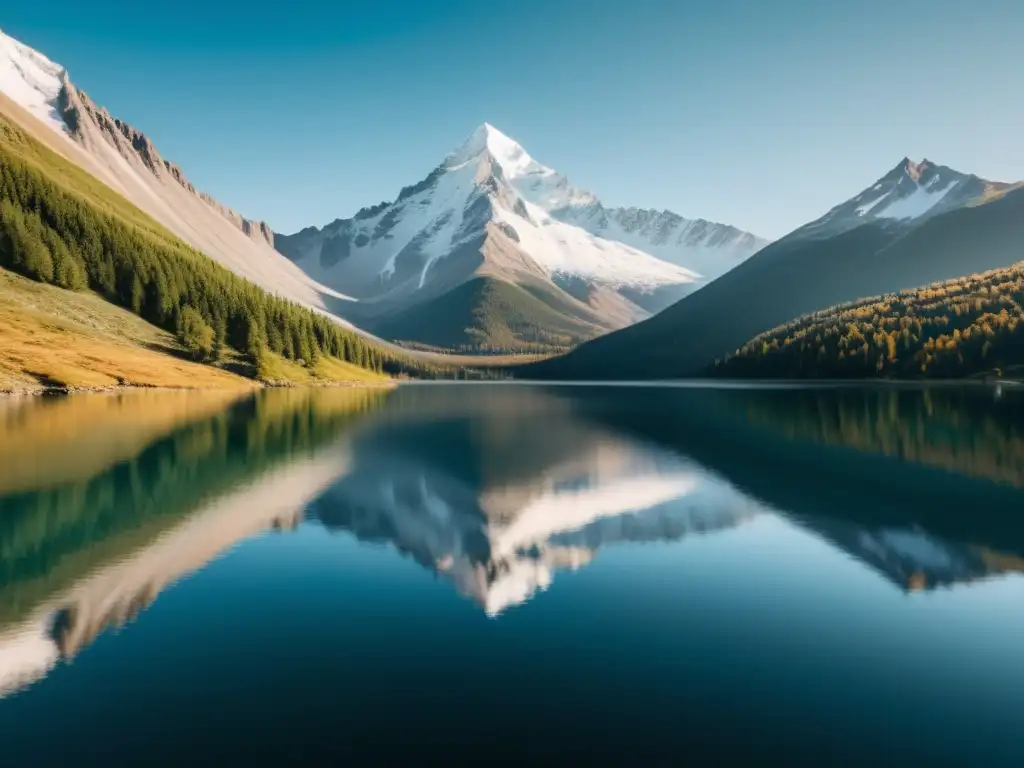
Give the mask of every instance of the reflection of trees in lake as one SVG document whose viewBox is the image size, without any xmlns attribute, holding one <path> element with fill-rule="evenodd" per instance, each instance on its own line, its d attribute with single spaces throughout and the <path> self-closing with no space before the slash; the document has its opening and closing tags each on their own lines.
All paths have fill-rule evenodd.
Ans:
<svg viewBox="0 0 1024 768">
<path fill-rule="evenodd" d="M 1024 555 L 1024 530 L 1015 511 L 1024 507 L 1020 400 L 1009 392 L 996 401 L 981 388 L 934 388 L 930 391 L 881 387 L 755 389 L 751 388 L 645 387 L 640 397 L 627 397 L 621 388 L 595 388 L 573 395 L 578 410 L 594 420 L 685 454 L 729 480 L 735 487 L 781 511 L 800 518 L 836 517 L 867 528 L 906 529 L 922 528 L 945 540 L 974 544 L 994 550 Z"/>
<path fill-rule="evenodd" d="M 910 389 L 881 387 L 864 389 L 806 389 L 750 391 L 737 398 L 723 397 L 723 403 L 734 409 L 738 404 L 751 424 L 764 426 L 788 438 L 843 446 L 900 458 L 1024 488 L 1024 398 L 1013 391 L 995 400 L 991 392 L 981 388 L 958 388 Z"/>
<path fill-rule="evenodd" d="M 55 464 L 52 486 L 40 474 L 36 489 L 0 496 L 0 623 L 10 622 L 94 568 L 136 551 L 205 503 L 289 459 L 304 455 L 333 438 L 356 416 L 378 405 L 385 393 L 380 390 L 347 389 L 272 390 L 225 407 L 198 421 L 168 421 L 166 430 L 138 447 L 134 455 L 112 454 L 114 461 L 88 477 L 66 481 L 64 468 Z M 71 407 L 66 425 L 80 423 L 94 429 L 89 419 L 79 419 Z M 45 440 L 35 463 L 45 467 Z M 21 446 L 27 456 L 37 451 L 33 442 Z M 82 408 L 92 408 L 89 398 L 81 397 Z M 73 431 L 65 437 L 72 442 L 82 436 Z"/>
</svg>

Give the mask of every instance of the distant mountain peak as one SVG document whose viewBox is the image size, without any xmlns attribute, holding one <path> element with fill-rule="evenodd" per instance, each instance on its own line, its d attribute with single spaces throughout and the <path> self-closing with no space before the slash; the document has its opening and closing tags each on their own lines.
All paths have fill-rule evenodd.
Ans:
<svg viewBox="0 0 1024 768">
<path fill-rule="evenodd" d="M 972 174 L 966 174 L 924 158 L 918 162 L 907 156 L 872 185 L 853 197 L 829 210 L 824 216 L 802 227 L 786 237 L 831 237 L 869 223 L 885 226 L 904 226 L 917 223 L 953 209 L 963 207 L 1005 192 L 1015 185 L 988 181 Z"/>
<path fill-rule="evenodd" d="M 376 305 L 365 312 L 394 313 L 452 291 L 480 273 L 517 285 L 525 281 L 540 282 L 559 295 L 559 313 L 567 308 L 614 328 L 643 318 L 698 287 L 702 278 L 713 279 L 759 249 L 766 242 L 727 225 L 688 220 L 668 211 L 606 209 L 596 196 L 571 184 L 565 176 L 534 159 L 519 142 L 487 121 L 476 128 L 421 181 L 403 188 L 395 200 L 362 209 L 350 219 L 337 220 L 323 228 L 275 238 L 275 245 L 319 281 Z"/>
<path fill-rule="evenodd" d="M 936 172 L 943 171 L 947 177 L 951 175 L 961 177 L 967 176 L 947 167 L 936 164 L 927 158 L 923 158 L 919 163 L 906 156 L 892 171 L 880 180 L 892 177 L 907 177 L 918 183 L 929 178 Z"/>
</svg>

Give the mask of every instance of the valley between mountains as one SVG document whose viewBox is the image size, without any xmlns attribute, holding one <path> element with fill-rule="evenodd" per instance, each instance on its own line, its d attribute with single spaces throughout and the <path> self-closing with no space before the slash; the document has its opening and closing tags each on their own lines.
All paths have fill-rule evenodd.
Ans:
<svg viewBox="0 0 1024 768">
<path fill-rule="evenodd" d="M 0 391 L 67 390 L 127 386 L 244 387 L 261 384 L 379 383 L 391 378 L 667 379 L 710 375 L 746 378 L 955 377 L 1011 371 L 1024 363 L 1024 278 L 1016 264 L 1024 258 L 1024 191 L 1020 183 L 994 182 L 929 161 L 902 160 L 862 191 L 774 243 L 729 224 L 645 208 L 612 207 L 531 156 L 523 146 L 489 123 L 480 126 L 392 198 L 288 234 L 251 219 L 203 192 L 139 130 L 95 103 L 64 69 L 42 53 L 0 32 Z"/>
</svg>

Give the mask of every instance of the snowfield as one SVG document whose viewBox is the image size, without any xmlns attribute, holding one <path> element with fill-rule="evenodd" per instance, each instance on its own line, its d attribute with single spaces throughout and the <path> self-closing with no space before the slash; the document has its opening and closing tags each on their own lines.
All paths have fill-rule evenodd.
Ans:
<svg viewBox="0 0 1024 768">
<path fill-rule="evenodd" d="M 67 134 L 68 130 L 57 109 L 57 102 L 62 85 L 61 77 L 64 71 L 61 66 L 52 62 L 43 55 L 5 34 L 0 29 L 0 90 L 36 117 L 60 133 Z"/>
</svg>

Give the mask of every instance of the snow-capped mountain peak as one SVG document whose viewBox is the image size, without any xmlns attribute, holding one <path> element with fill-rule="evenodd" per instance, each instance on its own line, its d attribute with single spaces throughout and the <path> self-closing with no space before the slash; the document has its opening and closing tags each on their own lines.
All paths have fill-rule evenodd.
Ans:
<svg viewBox="0 0 1024 768">
<path fill-rule="evenodd" d="M 855 198 L 857 203 L 856 214 L 862 217 L 881 218 L 898 220 L 915 219 L 926 214 L 943 200 L 945 196 L 968 177 L 951 169 L 938 166 L 926 159 L 918 164 L 905 157 L 894 169 L 871 188 Z"/>
<path fill-rule="evenodd" d="M 47 57 L 6 34 L 0 29 L 0 90 L 35 116 L 62 133 L 67 133 L 67 128 L 59 113 L 59 97 L 67 71 L 61 66 L 51 61 Z"/>
<path fill-rule="evenodd" d="M 406 296 L 428 287 L 433 294 L 467 280 L 481 269 L 480 255 L 489 263 L 488 269 L 512 278 L 516 275 L 553 281 L 578 280 L 614 289 L 628 287 L 645 293 L 663 286 L 690 286 L 700 276 L 625 243 L 608 241 L 559 217 L 557 212 L 573 206 L 597 204 L 596 197 L 574 189 L 563 176 L 533 159 L 520 144 L 486 122 L 474 131 L 422 181 L 404 188 L 394 202 L 363 209 L 351 219 L 339 219 L 321 230 L 311 229 L 277 239 L 279 247 L 319 280 L 340 285 L 362 299 Z"/>
<path fill-rule="evenodd" d="M 538 165 L 522 146 L 490 124 L 485 122 L 475 130 L 446 160 L 446 167 L 455 168 L 481 156 L 484 152 L 488 152 L 501 165 L 503 170 L 510 179 L 527 171 L 530 167 Z"/>
<path fill-rule="evenodd" d="M 606 208 L 593 193 L 573 186 L 565 176 L 533 159 L 520 144 L 488 123 L 483 123 L 448 159 L 448 165 L 456 167 L 487 152 L 500 167 L 504 177 L 526 202 L 541 209 L 558 221 L 578 227 L 595 236 L 623 244 L 684 269 L 695 279 L 713 279 L 766 245 L 768 241 L 734 227 L 701 219 L 687 219 L 670 211 L 636 208 Z"/>
<path fill-rule="evenodd" d="M 574 188 L 563 175 L 537 161 L 517 142 L 489 123 L 483 123 L 446 160 L 444 166 L 449 169 L 456 169 L 487 154 L 500 167 L 503 177 L 523 199 L 551 213 L 568 207 L 592 205 L 598 201 L 590 192 Z"/>
<path fill-rule="evenodd" d="M 715 277 L 761 247 L 765 242 L 736 229 L 703 221 L 691 222 L 668 212 L 654 213 L 662 222 L 649 228 L 618 226 L 619 210 L 605 209 L 594 194 L 573 186 L 565 176 L 534 159 L 520 143 L 487 122 L 478 127 L 422 181 L 404 188 L 394 202 L 363 209 L 351 219 L 339 219 L 321 230 L 310 227 L 294 235 L 277 237 L 278 247 L 319 280 L 337 285 L 362 298 L 381 298 L 396 291 L 403 296 L 430 286 L 434 294 L 445 284 L 471 277 L 473 260 L 465 257 L 466 247 L 487 238 L 508 238 L 500 247 L 502 264 L 563 285 L 566 281 L 629 291 L 629 302 L 642 301 L 654 291 L 673 286 L 682 289 L 661 294 L 659 301 L 669 302 L 698 286 L 702 277 Z M 458 277 L 453 273 L 455 252 L 464 259 Z M 691 269 L 687 257 L 695 257 L 700 267 Z M 640 312 L 660 309 L 656 301 Z M 633 218 L 646 212 L 631 208 Z"/>
<path fill-rule="evenodd" d="M 832 208 L 821 218 L 802 227 L 788 237 L 831 237 L 869 223 L 887 227 L 914 226 L 933 216 L 973 204 L 988 197 L 1006 192 L 1017 185 L 994 182 L 935 163 L 926 158 L 917 163 L 909 157 L 905 157 L 871 186 L 848 200 Z"/>
</svg>

